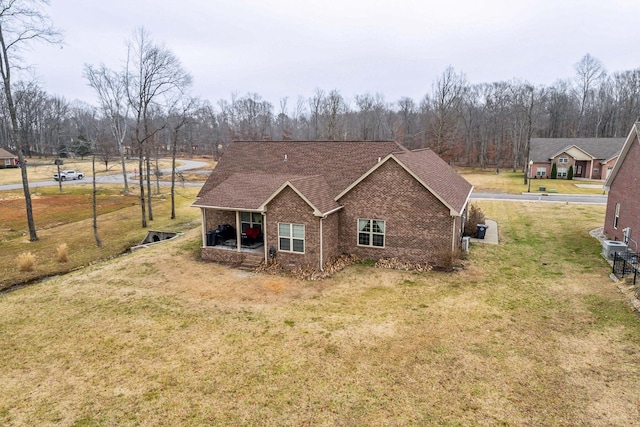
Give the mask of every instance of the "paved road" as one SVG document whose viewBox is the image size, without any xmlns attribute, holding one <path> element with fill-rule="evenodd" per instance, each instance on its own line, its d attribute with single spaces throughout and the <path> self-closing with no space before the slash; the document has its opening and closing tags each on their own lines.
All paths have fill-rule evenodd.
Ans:
<svg viewBox="0 0 640 427">
<path fill-rule="evenodd" d="M 478 193 L 474 192 L 470 198 L 475 199 L 505 200 L 518 201 L 562 202 L 579 203 L 607 204 L 607 196 L 601 195 L 540 194 L 536 193 L 513 194 L 499 193 Z M 204 162 L 189 160 L 179 160 L 182 164 L 176 168 L 178 172 L 205 167 L 207 164 Z M 124 182 L 121 174 L 112 174 L 97 177 L 95 182 L 105 184 L 120 184 Z M 29 182 L 30 188 L 34 188 L 48 186 L 58 186 L 58 181 L 51 181 Z M 22 184 L 14 184 L 0 186 L 0 191 L 22 189 Z M 82 181 L 64 181 L 63 185 L 71 185 L 75 183 L 81 183 L 90 182 L 90 177 Z M 203 183 L 184 183 L 184 186 L 195 187 L 200 187 Z M 130 183 L 135 184 L 137 181 L 131 173 L 128 176 Z M 161 169 L 163 174 L 171 174 L 171 168 Z M 159 185 L 166 186 L 170 185 L 169 181 L 161 181 Z M 178 181 L 177 185 L 182 186 L 183 184 Z M 151 183 L 155 186 L 155 181 Z"/>
<path fill-rule="evenodd" d="M 124 182 L 122 174 L 111 174 L 96 177 L 96 183 L 101 184 L 121 184 Z M 180 160 L 181 165 L 176 167 L 176 171 L 179 172 L 205 167 L 207 163 L 198 161 L 186 160 Z M 57 186 L 60 184 L 56 181 L 52 180 L 48 181 L 29 182 L 29 188 L 33 188 L 51 186 Z M 0 185 L 0 191 L 23 189 L 21 184 Z M 62 186 L 71 185 L 79 183 L 91 183 L 91 177 L 87 177 L 83 180 L 77 181 L 66 181 L 62 182 Z M 135 184 L 137 181 L 133 174 L 128 174 L 129 183 Z M 202 186 L 202 183 L 184 183 L 184 186 L 192 186 L 197 187 Z M 171 168 L 161 169 L 162 174 L 171 174 Z M 160 181 L 160 185 L 165 186 L 170 185 L 170 181 Z M 182 186 L 183 184 L 177 181 L 177 185 Z M 155 185 L 155 181 L 153 181 L 151 185 Z"/>
<path fill-rule="evenodd" d="M 596 204 L 607 204 L 607 195 L 587 195 L 565 194 L 537 194 L 533 193 L 519 194 L 491 193 L 477 193 L 473 192 L 471 198 L 475 199 L 506 200 L 519 201 L 529 201 L 552 202 L 560 202 Z"/>
</svg>

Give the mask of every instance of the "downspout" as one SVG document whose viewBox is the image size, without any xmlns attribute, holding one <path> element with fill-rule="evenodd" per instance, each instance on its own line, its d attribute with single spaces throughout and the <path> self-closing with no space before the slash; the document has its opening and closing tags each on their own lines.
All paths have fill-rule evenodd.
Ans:
<svg viewBox="0 0 640 427">
<path fill-rule="evenodd" d="M 320 217 L 319 226 L 319 230 L 320 236 L 319 235 L 320 244 L 320 256 L 319 258 L 320 262 L 320 271 L 323 271 L 323 221 L 324 217 Z"/>
<path fill-rule="evenodd" d="M 202 247 L 206 247 L 207 246 L 206 235 L 207 224 L 206 219 L 206 210 L 205 208 L 201 208 L 202 216 Z"/>
</svg>

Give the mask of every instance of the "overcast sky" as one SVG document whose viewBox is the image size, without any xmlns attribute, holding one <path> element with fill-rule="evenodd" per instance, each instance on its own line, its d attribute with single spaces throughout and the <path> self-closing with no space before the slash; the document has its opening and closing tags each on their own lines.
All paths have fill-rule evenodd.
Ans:
<svg viewBox="0 0 640 427">
<path fill-rule="evenodd" d="M 130 39 L 136 27 L 146 27 L 154 41 L 163 43 L 179 57 L 184 67 L 194 78 L 192 94 L 215 103 L 220 99 L 230 99 L 231 93 L 257 93 L 277 107 L 280 98 L 288 97 L 291 106 L 299 96 L 310 97 L 317 88 L 327 91 L 337 88 L 346 99 L 364 93 L 381 93 L 389 103 L 406 95 L 419 102 L 448 65 L 465 74 L 470 84 L 517 79 L 544 86 L 574 75 L 574 64 L 587 53 L 601 60 L 609 73 L 640 68 L 636 46 L 640 33 L 640 0 L 336 0 L 309 1 L 301 0 L 178 0 L 114 0 L 102 1 L 52 0 L 46 12 L 64 33 L 64 46 L 36 45 L 24 60 L 35 65 L 40 85 L 51 94 L 96 104 L 95 94 L 82 75 L 84 64 L 105 64 L 112 69 L 121 69 L 126 55 L 125 40 Z"/>
</svg>

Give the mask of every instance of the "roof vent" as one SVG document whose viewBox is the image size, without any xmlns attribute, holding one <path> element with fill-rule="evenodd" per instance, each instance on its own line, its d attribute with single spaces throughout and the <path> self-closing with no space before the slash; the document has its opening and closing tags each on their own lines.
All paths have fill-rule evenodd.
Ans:
<svg viewBox="0 0 640 427">
<path fill-rule="evenodd" d="M 287 162 L 288 160 L 288 155 L 286 154 L 284 154 L 284 161 Z"/>
<path fill-rule="evenodd" d="M 381 161 L 381 157 L 378 157 L 377 162 L 380 163 Z"/>
</svg>

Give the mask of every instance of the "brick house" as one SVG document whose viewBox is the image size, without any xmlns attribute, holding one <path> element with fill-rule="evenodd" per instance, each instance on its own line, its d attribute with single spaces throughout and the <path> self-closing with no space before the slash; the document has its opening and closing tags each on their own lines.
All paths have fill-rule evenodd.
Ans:
<svg viewBox="0 0 640 427">
<path fill-rule="evenodd" d="M 373 259 L 397 257 L 410 262 L 429 262 L 460 247 L 467 205 L 473 187 L 430 149 L 409 151 L 395 142 L 301 141 L 237 141 L 230 144 L 200 192 L 193 206 L 202 209 L 202 259 L 224 262 L 241 263 L 248 257 L 259 257 L 264 260 L 275 256 L 284 268 L 302 266 L 322 270 L 324 265 L 335 257 L 346 253 Z"/>
<path fill-rule="evenodd" d="M 18 167 L 18 157 L 15 155 L 2 148 L 0 148 L 0 168 L 11 168 Z"/>
<path fill-rule="evenodd" d="M 611 240 L 626 241 L 631 249 L 638 251 L 637 243 L 640 239 L 640 171 L 638 167 L 640 163 L 640 123 L 635 123 L 625 142 L 619 157 L 605 183 L 605 190 L 609 191 L 608 195 L 607 206 L 604 228 L 604 232 Z"/>
<path fill-rule="evenodd" d="M 567 179 L 569 168 L 573 167 L 574 177 L 598 180 L 604 180 L 612 169 L 625 141 L 625 138 L 532 138 L 530 142 L 529 160 L 533 161 L 529 174 L 530 178 L 537 179 L 546 178 L 550 176 L 553 164 L 556 164 L 558 179 Z"/>
</svg>

